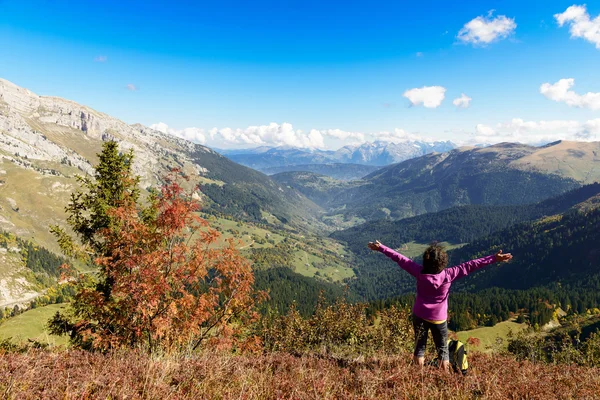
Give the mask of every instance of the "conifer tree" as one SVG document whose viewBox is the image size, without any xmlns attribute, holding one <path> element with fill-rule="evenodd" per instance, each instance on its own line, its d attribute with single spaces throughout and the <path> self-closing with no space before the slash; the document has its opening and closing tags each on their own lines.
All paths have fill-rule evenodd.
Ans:
<svg viewBox="0 0 600 400">
<path fill-rule="evenodd" d="M 66 253 L 91 259 L 97 268 L 97 280 L 80 274 L 77 284 L 78 288 L 69 315 L 56 314 L 49 324 L 51 331 L 56 334 L 70 333 L 72 344 L 79 347 L 105 350 L 126 346 L 140 346 L 150 351 L 159 348 L 167 349 L 196 348 L 208 342 L 232 345 L 248 321 L 256 317 L 254 309 L 257 294 L 253 288 L 254 279 L 249 262 L 240 256 L 232 241 L 223 246 L 214 246 L 219 234 L 197 215 L 199 204 L 190 193 L 185 193 L 180 184 L 182 177 L 181 171 L 175 170 L 165 177 L 160 193 L 153 193 L 145 206 L 141 205 L 137 186 L 139 178 L 131 176 L 132 153 L 119 155 L 115 142 L 104 145 L 94 180 L 82 177 L 83 189 L 74 194 L 67 209 L 69 223 L 79 242 L 58 227 L 53 229 Z"/>
<path fill-rule="evenodd" d="M 123 154 L 119 154 L 118 143 L 114 141 L 103 142 L 102 152 L 98 154 L 99 162 L 95 169 L 95 174 L 93 178 L 88 176 L 78 176 L 77 179 L 84 189 L 72 193 L 70 202 L 65 210 L 68 215 L 67 222 L 79 240 L 79 244 L 59 226 L 52 226 L 51 231 L 56 236 L 60 246 L 64 253 L 69 256 L 79 256 L 103 254 L 105 250 L 100 235 L 102 229 L 109 227 L 111 219 L 107 212 L 109 208 L 121 206 L 123 201 L 127 195 L 133 203 L 139 200 L 139 190 L 137 186 L 140 178 L 132 175 L 133 150 Z"/>
</svg>

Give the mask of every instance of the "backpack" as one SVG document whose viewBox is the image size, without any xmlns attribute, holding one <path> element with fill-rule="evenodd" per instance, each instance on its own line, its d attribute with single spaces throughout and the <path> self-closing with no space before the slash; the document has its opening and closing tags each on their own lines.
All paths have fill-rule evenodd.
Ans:
<svg viewBox="0 0 600 400">
<path fill-rule="evenodd" d="M 460 372 L 464 375 L 466 375 L 469 367 L 467 357 L 467 352 L 464 345 L 461 341 L 457 340 L 448 340 L 449 360 L 452 367 L 455 372 Z"/>
</svg>

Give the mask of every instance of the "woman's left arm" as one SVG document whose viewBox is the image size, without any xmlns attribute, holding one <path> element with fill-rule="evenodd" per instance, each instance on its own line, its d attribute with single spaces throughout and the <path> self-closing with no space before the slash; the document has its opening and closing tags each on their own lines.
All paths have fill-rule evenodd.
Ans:
<svg viewBox="0 0 600 400">
<path fill-rule="evenodd" d="M 501 249 L 498 253 L 481 258 L 469 261 L 459 265 L 445 269 L 450 282 L 468 275 L 469 274 L 490 264 L 497 262 L 506 262 L 513 258 L 512 257 L 511 253 L 503 254 Z"/>
</svg>

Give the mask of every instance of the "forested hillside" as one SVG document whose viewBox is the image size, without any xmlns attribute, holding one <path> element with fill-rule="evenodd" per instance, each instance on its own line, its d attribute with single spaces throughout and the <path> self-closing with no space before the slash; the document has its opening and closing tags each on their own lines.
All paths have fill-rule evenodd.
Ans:
<svg viewBox="0 0 600 400">
<path fill-rule="evenodd" d="M 352 251 L 359 253 L 368 253 L 364 243 L 377 239 L 394 247 L 413 241 L 423 243 L 428 243 L 434 241 L 447 242 L 458 244 L 469 242 L 520 222 L 536 219 L 561 213 L 600 194 L 600 183 L 594 183 L 568 192 L 564 194 L 541 202 L 524 205 L 471 205 L 450 208 L 442 211 L 394 221 L 389 219 L 384 219 L 366 223 L 344 230 L 331 233 L 332 237 L 347 242 Z"/>
<path fill-rule="evenodd" d="M 255 285 L 257 289 L 268 291 L 269 297 L 261 306 L 261 310 L 266 313 L 271 313 L 284 314 L 289 310 L 290 306 L 294 305 L 301 315 L 307 317 L 312 315 L 318 303 L 320 295 L 328 303 L 334 303 L 335 300 L 346 295 L 341 285 L 324 282 L 307 277 L 294 272 L 287 267 L 275 266 L 276 267 L 265 269 L 259 269 L 254 271 Z M 354 295 L 350 297 L 354 300 Z"/>
<path fill-rule="evenodd" d="M 312 172 L 298 171 L 292 171 L 290 172 L 284 172 L 273 175 L 272 178 L 281 185 L 291 189 L 295 189 L 312 201 L 324 208 L 328 208 L 332 201 L 349 189 L 362 186 L 365 183 L 361 181 L 344 181 L 320 174 Z"/>
<path fill-rule="evenodd" d="M 289 166 L 271 167 L 262 169 L 263 172 L 269 175 L 277 174 L 287 172 L 311 172 L 344 181 L 357 180 L 379 169 L 381 167 L 357 164 L 343 163 L 330 163 L 326 164 L 306 164 Z"/>
<path fill-rule="evenodd" d="M 586 212 L 568 212 L 562 215 L 553 216 L 536 221 L 519 224 L 477 240 L 451 253 L 451 260 L 455 264 L 476 256 L 490 253 L 497 249 L 505 249 L 515 255 L 514 261 L 499 268 L 487 268 L 465 279 L 459 287 L 475 290 L 494 286 L 515 289 L 525 289 L 557 282 L 574 285 L 588 283 L 596 273 L 600 273 L 600 208 Z"/>
<path fill-rule="evenodd" d="M 387 245 L 405 252 L 416 242 L 424 246 L 431 241 L 449 242 L 456 245 L 475 242 L 463 249 L 482 249 L 478 252 L 472 251 L 474 256 L 484 251 L 476 239 L 493 235 L 490 243 L 498 242 L 498 237 L 513 238 L 519 228 L 520 235 L 527 236 L 531 234 L 530 226 L 538 226 L 533 222 L 528 225 L 520 225 L 510 232 L 502 231 L 506 228 L 521 222 L 562 213 L 594 198 L 600 191 L 600 184 L 592 184 L 566 193 L 560 196 L 538 203 L 520 206 L 471 206 L 457 207 L 442 211 L 396 221 L 384 220 L 366 223 L 343 231 L 333 232 L 331 236 L 346 243 L 355 257 L 357 279 L 350 284 L 359 295 L 371 300 L 397 296 L 413 288 L 412 279 L 388 260 L 369 250 L 366 245 L 369 241 L 378 240 Z M 508 242 L 504 247 L 509 251 L 513 246 Z M 459 255 L 451 260 L 458 261 Z M 452 254 L 463 250 L 455 250 Z"/>
<path fill-rule="evenodd" d="M 450 326 L 458 330 L 470 329 L 479 325 L 495 323 L 507 319 L 510 313 L 525 312 L 532 324 L 543 325 L 553 317 L 555 307 L 581 312 L 600 306 L 600 208 L 582 212 L 573 209 L 564 213 L 534 221 L 520 223 L 494 233 L 450 252 L 450 260 L 453 265 L 475 258 L 494 253 L 500 249 L 513 254 L 514 258 L 510 263 L 490 266 L 457 282 L 453 286 L 455 291 L 450 298 L 451 319 Z M 401 291 L 413 289 L 413 279 L 388 260 L 377 260 L 369 265 L 366 257 L 361 266 L 365 271 L 357 270 L 357 289 L 367 296 L 381 296 L 389 300 L 375 303 L 377 308 L 392 304 L 405 304 L 411 302 L 411 296 L 402 296 L 393 300 L 388 298 Z M 367 283 L 373 278 L 372 285 Z"/>
<path fill-rule="evenodd" d="M 273 215 L 281 223 L 305 227 L 316 224 L 316 217 L 320 212 L 320 208 L 294 190 L 282 186 L 264 174 L 247 167 L 235 163 L 212 151 L 197 151 L 192 154 L 192 160 L 207 170 L 204 176 L 209 180 L 200 187 L 201 191 L 212 200 L 208 205 L 211 209 L 240 218 L 258 222 L 264 220 L 263 212 Z"/>
<path fill-rule="evenodd" d="M 25 308 L 29 302 L 37 297 L 38 292 L 42 292 L 56 284 L 60 277 L 62 265 L 66 262 L 65 258 L 59 256 L 45 248 L 7 232 L 0 231 L 0 312 L 7 306 L 12 310 L 16 307 L 21 310 Z"/>
</svg>

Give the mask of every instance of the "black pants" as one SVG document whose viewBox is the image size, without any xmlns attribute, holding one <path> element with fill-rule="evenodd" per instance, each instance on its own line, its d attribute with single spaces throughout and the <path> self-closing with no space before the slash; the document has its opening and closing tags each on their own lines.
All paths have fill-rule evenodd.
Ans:
<svg viewBox="0 0 600 400">
<path fill-rule="evenodd" d="M 413 326 L 415 334 L 415 348 L 414 355 L 418 357 L 423 357 L 425 352 L 429 330 L 431 330 L 439 359 L 445 361 L 449 361 L 448 342 L 448 332 L 447 321 L 440 324 L 434 324 L 426 321 L 418 317 L 413 314 Z"/>
</svg>

